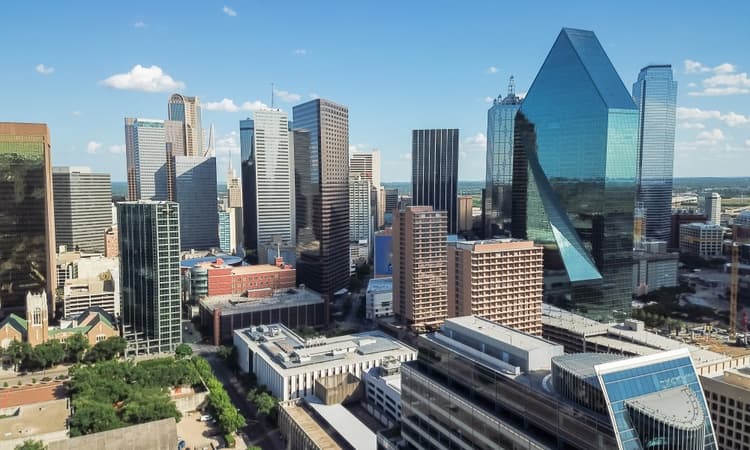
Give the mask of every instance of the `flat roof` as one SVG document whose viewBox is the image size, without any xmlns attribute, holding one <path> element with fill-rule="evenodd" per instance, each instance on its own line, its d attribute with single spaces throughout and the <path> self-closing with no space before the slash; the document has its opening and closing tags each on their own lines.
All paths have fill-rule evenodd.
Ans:
<svg viewBox="0 0 750 450">
<path fill-rule="evenodd" d="M 565 329 L 571 332 L 585 336 L 602 334 L 606 333 L 607 329 L 609 325 L 595 321 L 579 315 L 570 312 L 546 303 L 542 303 L 542 321 L 543 325 L 547 325 Z"/>
<path fill-rule="evenodd" d="M 295 288 L 276 292 L 272 296 L 263 298 L 252 298 L 242 297 L 238 295 L 230 295 L 212 296 L 201 299 L 199 303 L 212 313 L 216 308 L 221 308 L 221 315 L 228 315 L 294 306 L 303 306 L 324 303 L 323 297 L 316 292 L 308 289 Z"/>
<path fill-rule="evenodd" d="M 180 261 L 180 266 L 183 268 L 189 268 L 197 264 L 202 263 L 216 263 L 217 258 L 223 260 L 224 263 L 232 266 L 240 264 L 242 262 L 242 258 L 240 257 L 229 255 L 219 255 L 217 256 L 210 256 L 184 259 Z"/>
<path fill-rule="evenodd" d="M 341 448 L 326 432 L 309 413 L 306 409 L 298 405 L 289 403 L 289 404 L 280 405 L 284 410 L 321 449 L 326 450 L 339 450 Z"/>
<path fill-rule="evenodd" d="M 535 242 L 526 240 L 509 238 L 502 239 L 495 239 L 468 241 L 458 241 L 455 246 L 459 249 L 471 251 L 478 253 L 484 253 L 508 251 L 537 248 L 542 249 L 542 246 L 535 246 Z"/>
<path fill-rule="evenodd" d="M 318 414 L 345 440 L 354 448 L 358 450 L 376 450 L 377 446 L 377 439 L 376 434 L 372 431 L 355 416 L 339 403 L 335 404 L 325 405 L 315 396 L 310 396 L 305 398 L 311 408 Z"/>
<path fill-rule="evenodd" d="M 704 425 L 705 417 L 703 408 L 693 391 L 685 385 L 624 400 L 628 407 L 636 409 L 651 417 L 657 418 L 679 428 L 698 428 Z"/>
<path fill-rule="evenodd" d="M 545 339 L 521 332 L 514 329 L 488 320 L 477 316 L 465 316 L 447 319 L 443 326 L 444 330 L 456 329 L 457 332 L 462 328 L 468 330 L 484 335 L 487 339 L 500 343 L 509 344 L 513 346 L 528 351 L 560 345 Z M 450 338 L 450 333 L 443 332 Z"/>
<path fill-rule="evenodd" d="M 557 366 L 569 372 L 583 380 L 587 380 L 596 376 L 594 368 L 596 365 L 617 360 L 624 359 L 622 355 L 607 353 L 578 353 L 552 357 L 552 362 Z M 595 384 L 599 387 L 598 379 Z"/>
<path fill-rule="evenodd" d="M 57 432 L 62 432 L 66 430 L 66 425 L 69 414 L 69 410 L 67 406 L 67 399 L 55 400 L 46 402 L 29 404 L 18 406 L 18 413 L 0 418 L 0 442 L 14 440 L 21 438 L 33 438 L 39 435 Z"/>
<path fill-rule="evenodd" d="M 366 293 L 375 292 L 392 291 L 393 283 L 392 278 L 388 277 L 389 278 L 379 278 L 371 279 L 368 283 L 367 289 Z"/>
</svg>

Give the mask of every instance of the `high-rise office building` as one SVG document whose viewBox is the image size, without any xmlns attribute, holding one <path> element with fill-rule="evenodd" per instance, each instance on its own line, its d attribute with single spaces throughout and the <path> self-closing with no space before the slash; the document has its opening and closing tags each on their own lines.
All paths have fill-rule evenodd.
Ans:
<svg viewBox="0 0 750 450">
<path fill-rule="evenodd" d="M 449 234 L 456 234 L 458 226 L 457 201 L 458 162 L 459 156 L 459 129 L 426 129 L 426 130 L 412 130 L 412 187 L 413 205 L 423 206 L 432 206 L 434 210 L 447 212 Z"/>
<path fill-rule="evenodd" d="M 72 250 L 76 249 L 87 252 L 104 253 L 104 241 L 102 237 L 106 230 L 112 226 L 111 196 L 112 197 L 110 174 L 92 173 L 89 167 L 53 167 L 52 172 L 54 199 L 55 231 L 57 247 L 63 245 Z"/>
<path fill-rule="evenodd" d="M 227 253 L 231 253 L 231 232 L 230 213 L 227 211 L 219 211 L 218 215 L 219 223 L 219 237 L 220 247 L 221 251 Z"/>
<path fill-rule="evenodd" d="M 122 333 L 128 342 L 128 354 L 172 352 L 181 342 L 181 308 L 180 239 L 179 205 L 173 202 L 159 201 L 136 201 L 118 203 L 118 225 L 120 250 L 121 302 L 121 313 Z"/>
<path fill-rule="evenodd" d="M 183 136 L 182 141 L 185 147 L 185 156 L 203 156 L 203 131 L 201 121 L 201 114 L 200 101 L 198 97 L 194 97 L 184 96 L 180 94 L 173 94 L 170 98 L 168 104 L 168 116 L 169 120 L 182 122 L 182 132 Z M 181 154 L 176 151 L 175 154 Z"/>
<path fill-rule="evenodd" d="M 563 28 L 516 115 L 513 166 L 512 236 L 532 240 L 545 246 L 545 283 L 550 287 L 544 300 L 602 321 L 629 316 L 631 307 L 633 230 L 637 167 L 638 109 L 593 32 Z"/>
<path fill-rule="evenodd" d="M 448 306 L 447 291 L 448 287 L 447 246 L 447 212 L 437 211 L 429 206 L 412 206 L 402 210 L 395 210 L 392 230 L 393 304 L 394 314 L 404 323 L 416 331 L 422 331 L 434 328 L 442 324 L 448 314 Z"/>
<path fill-rule="evenodd" d="M 294 160 L 287 113 L 280 110 L 263 110 L 254 112 L 254 119 L 241 121 L 241 145 L 243 150 L 247 148 L 247 154 L 243 153 L 243 210 L 245 217 L 245 246 L 248 258 L 253 262 L 267 263 L 266 250 L 269 246 L 276 247 L 276 242 L 293 246 L 295 238 Z"/>
<path fill-rule="evenodd" d="M 372 186 L 370 180 L 359 178 L 350 178 L 349 185 L 349 235 L 350 241 L 355 242 L 365 241 L 370 242 L 372 238 L 372 229 L 371 196 Z"/>
<path fill-rule="evenodd" d="M 374 199 L 375 207 L 375 223 L 377 228 L 379 229 L 383 228 L 386 224 L 386 201 L 385 188 L 382 186 L 378 187 L 373 187 L 372 195 Z M 392 223 L 392 216 L 391 221 Z"/>
<path fill-rule="evenodd" d="M 381 183 L 380 151 L 374 148 L 371 152 L 366 152 L 356 151 L 351 154 L 349 170 L 350 178 L 355 178 L 360 177 L 363 179 L 371 181 L 373 187 L 379 187 Z"/>
<path fill-rule="evenodd" d="M 641 69 L 637 81 L 633 84 L 632 95 L 639 110 L 639 124 L 637 198 L 637 204 L 645 210 L 645 229 L 642 235 L 647 239 L 665 241 L 669 239 L 673 177 L 674 147 L 676 118 L 677 82 L 673 80 L 673 73 L 671 65 L 651 65 Z"/>
<path fill-rule="evenodd" d="M 530 241 L 504 239 L 483 241 L 460 241 L 448 247 L 448 317 L 456 317 L 474 315 L 534 335 L 542 335 L 542 269 L 543 249 Z"/>
<path fill-rule="evenodd" d="M 231 154 L 230 156 L 229 168 L 227 178 L 228 204 L 228 208 L 242 208 L 242 181 L 237 175 L 235 170 L 233 169 L 231 161 Z"/>
<path fill-rule="evenodd" d="M 218 231 L 217 186 L 216 161 L 215 157 L 191 156 L 173 156 L 174 176 L 174 200 L 180 204 L 180 238 L 182 250 L 205 250 L 219 246 Z"/>
<path fill-rule="evenodd" d="M 322 99 L 316 99 L 293 107 L 294 142 L 294 161 L 296 196 L 297 264 L 298 281 L 329 297 L 337 291 L 348 286 L 349 276 L 349 163 L 349 142 L 348 109 L 344 106 Z"/>
<path fill-rule="evenodd" d="M 398 208 L 399 192 L 398 188 L 385 188 L 385 211 L 387 214 L 390 213 L 392 214 L 393 210 Z"/>
<path fill-rule="evenodd" d="M 473 197 L 470 195 L 461 195 L 457 197 L 458 209 L 458 225 L 457 232 L 467 232 L 472 230 L 473 226 Z"/>
<path fill-rule="evenodd" d="M 167 200 L 169 196 L 169 174 L 168 176 L 165 124 L 163 120 L 158 120 L 135 118 L 125 118 L 126 154 L 128 177 L 128 184 L 129 200 Z"/>
<path fill-rule="evenodd" d="M 703 209 L 704 213 L 707 217 L 707 222 L 717 225 L 721 225 L 721 195 L 715 192 L 704 194 Z"/>
<path fill-rule="evenodd" d="M 0 311 L 4 316 L 11 312 L 21 312 L 25 308 L 26 296 L 29 292 L 36 294 L 43 289 L 49 302 L 53 301 L 56 286 L 55 251 L 55 227 L 49 130 L 46 124 L 14 123 L 0 123 Z M 48 311 L 54 311 L 54 307 L 50 306 Z"/>
<path fill-rule="evenodd" d="M 510 229 L 512 197 L 514 125 L 516 114 L 520 107 L 522 99 L 515 94 L 515 86 L 514 79 L 511 75 L 505 99 L 501 95 L 494 99 L 492 107 L 488 110 L 487 119 L 486 167 L 484 208 L 484 231 L 485 237 L 489 237 L 504 233 L 509 234 Z"/>
</svg>

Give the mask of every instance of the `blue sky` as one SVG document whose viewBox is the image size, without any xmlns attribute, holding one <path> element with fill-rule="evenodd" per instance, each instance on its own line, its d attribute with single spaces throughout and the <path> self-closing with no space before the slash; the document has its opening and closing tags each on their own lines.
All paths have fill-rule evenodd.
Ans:
<svg viewBox="0 0 750 450">
<path fill-rule="evenodd" d="M 629 90 L 641 67 L 655 63 L 672 63 L 679 86 L 675 176 L 750 176 L 750 27 L 750 2 L 733 2 L 732 7 L 711 7 L 705 1 L 631 2 L 372 1 L 275 2 L 266 0 L 81 2 L 29 1 L 2 2 L 0 36 L 4 46 L 0 78 L 0 121 L 47 122 L 51 129 L 54 165 L 87 165 L 112 174 L 112 180 L 125 180 L 123 117 L 166 118 L 167 97 L 174 90 L 202 98 L 204 127 L 216 125 L 220 180 L 224 178 L 229 154 L 238 164 L 238 121 L 253 114 L 251 108 L 270 103 L 271 81 L 277 86 L 276 105 L 291 113 L 291 106 L 318 95 L 349 106 L 351 148 L 381 150 L 383 181 L 404 181 L 410 179 L 410 130 L 414 128 L 460 128 L 462 149 L 459 173 L 462 180 L 483 180 L 487 100 L 506 91 L 508 76 L 515 75 L 518 93 L 527 90 L 562 26 L 594 30 Z"/>
</svg>

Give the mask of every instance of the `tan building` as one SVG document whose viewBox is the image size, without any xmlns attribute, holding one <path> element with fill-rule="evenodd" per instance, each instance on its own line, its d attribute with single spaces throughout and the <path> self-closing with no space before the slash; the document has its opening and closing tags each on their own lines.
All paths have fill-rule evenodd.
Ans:
<svg viewBox="0 0 750 450">
<path fill-rule="evenodd" d="M 232 167 L 231 160 L 230 160 L 227 180 L 228 202 L 228 208 L 242 208 L 242 187 L 240 178 L 237 176 L 236 172 Z"/>
<path fill-rule="evenodd" d="M 447 247 L 448 278 L 448 317 L 476 315 L 497 323 L 534 335 L 542 335 L 542 275 L 543 249 L 530 241 L 505 239 L 497 240 L 459 242 Z"/>
<path fill-rule="evenodd" d="M 447 254 L 447 243 L 448 217 L 446 211 L 433 211 L 432 206 L 411 206 L 404 209 L 394 211 L 392 235 L 393 297 L 393 309 L 396 316 L 415 331 L 423 331 L 440 326 L 448 315 L 447 289 L 448 285 Z"/>
<path fill-rule="evenodd" d="M 105 231 L 104 240 L 104 256 L 107 258 L 119 257 L 119 244 L 118 240 L 117 225 L 109 228 Z"/>
<path fill-rule="evenodd" d="M 750 368 L 742 368 L 740 369 L 727 369 L 721 376 L 713 377 L 700 376 L 700 379 L 709 409 L 719 449 L 750 449 Z"/>
<path fill-rule="evenodd" d="M 469 195 L 458 196 L 458 232 L 471 231 L 473 226 L 473 217 L 472 213 L 473 207 L 473 197 Z"/>
</svg>

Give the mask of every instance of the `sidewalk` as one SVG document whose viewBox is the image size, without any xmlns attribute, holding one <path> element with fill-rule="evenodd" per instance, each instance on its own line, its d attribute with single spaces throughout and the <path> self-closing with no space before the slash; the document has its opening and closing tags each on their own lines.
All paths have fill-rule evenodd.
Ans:
<svg viewBox="0 0 750 450">
<path fill-rule="evenodd" d="M 52 379 L 61 374 L 67 374 L 70 367 L 70 365 L 61 365 L 42 371 L 33 372 L 27 371 L 25 375 L 18 375 L 25 372 L 16 372 L 11 369 L 0 369 L 0 386 L 7 382 L 9 386 L 16 385 L 20 379 L 22 384 L 31 384 L 35 378 L 38 383 L 43 378 L 47 377 Z"/>
</svg>

